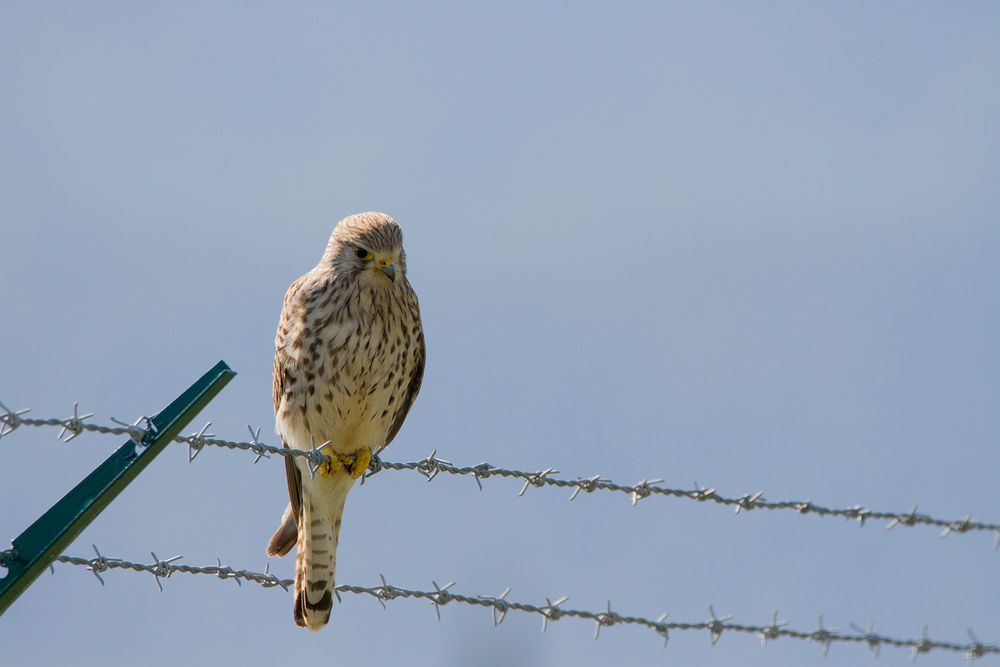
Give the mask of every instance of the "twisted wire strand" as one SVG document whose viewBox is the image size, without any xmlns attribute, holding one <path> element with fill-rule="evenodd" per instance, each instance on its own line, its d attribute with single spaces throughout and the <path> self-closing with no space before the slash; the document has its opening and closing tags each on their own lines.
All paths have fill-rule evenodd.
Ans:
<svg viewBox="0 0 1000 667">
<path fill-rule="evenodd" d="M 645 479 L 631 485 L 618 483 L 600 476 L 572 479 L 554 477 L 559 471 L 553 468 L 536 471 L 526 471 L 495 466 L 485 462 L 471 466 L 459 466 L 438 457 L 436 450 L 420 461 L 390 462 L 373 455 L 366 479 L 385 470 L 418 472 L 429 482 L 441 473 L 472 477 L 482 490 L 482 479 L 496 477 L 523 480 L 518 496 L 524 495 L 530 486 L 571 489 L 570 501 L 583 492 L 607 491 L 628 495 L 634 507 L 640 500 L 653 496 L 672 497 L 733 507 L 736 513 L 757 509 L 793 511 L 801 515 L 811 514 L 822 517 L 838 517 L 863 523 L 869 520 L 885 520 L 886 527 L 927 525 L 941 529 L 941 538 L 953 533 L 990 532 L 994 534 L 994 549 L 1000 548 L 1000 523 L 977 521 L 970 515 L 960 519 L 944 519 L 917 512 L 916 506 L 908 512 L 879 511 L 856 505 L 845 507 L 828 507 L 805 500 L 769 501 L 759 492 L 737 496 L 724 496 L 714 488 L 683 489 L 660 486 L 662 479 Z M 65 419 L 24 417 L 27 410 L 13 411 L 0 403 L 0 438 L 21 426 L 59 427 L 61 441 L 68 442 L 85 431 L 128 436 L 140 443 L 147 434 L 150 424 L 148 419 L 141 418 L 131 425 L 114 420 L 120 426 L 108 426 L 84 422 L 93 414 L 80 415 L 75 403 L 73 416 Z M 174 437 L 174 441 L 188 446 L 190 462 L 207 446 L 249 451 L 257 455 L 253 463 L 273 455 L 305 458 L 313 472 L 331 459 L 321 451 L 330 443 L 314 444 L 310 450 L 289 449 L 265 444 L 259 440 L 260 428 L 249 427 L 251 441 L 234 441 L 217 438 L 206 432 L 212 422 L 208 422 L 199 432 Z"/>
<path fill-rule="evenodd" d="M 816 630 L 798 630 L 787 627 L 788 621 L 778 621 L 776 612 L 768 625 L 733 623 L 732 616 L 717 617 L 713 607 L 709 605 L 710 619 L 702 621 L 670 621 L 666 613 L 655 619 L 641 616 L 626 615 L 613 611 L 610 600 L 606 611 L 591 611 L 561 607 L 569 598 L 546 599 L 546 605 L 531 604 L 507 599 L 509 588 L 497 596 L 461 594 L 450 590 L 454 581 L 441 586 L 433 581 L 434 590 L 411 589 L 389 584 L 384 576 L 380 575 L 381 584 L 373 586 L 342 584 L 336 586 L 338 601 L 343 593 L 372 597 L 384 607 L 386 602 L 400 598 L 425 599 L 433 605 L 439 621 L 441 607 L 452 602 L 491 609 L 494 625 L 499 625 L 510 611 L 534 614 L 541 618 L 543 632 L 549 623 L 567 617 L 593 621 L 595 625 L 595 638 L 599 637 L 601 629 L 616 625 L 634 625 L 644 627 L 657 633 L 666 645 L 672 631 L 708 631 L 713 646 L 726 631 L 756 635 L 764 646 L 770 640 L 786 638 L 819 643 L 825 654 L 833 644 L 864 644 L 877 654 L 883 646 L 909 649 L 914 656 L 933 651 L 964 653 L 969 660 L 1000 653 L 1000 646 L 981 643 L 970 630 L 970 642 L 962 643 L 929 639 L 925 625 L 921 639 L 906 639 L 875 633 L 872 626 L 865 630 L 852 625 L 856 632 L 843 632 L 837 629 L 824 627 L 822 615 Z M 91 572 L 104 584 L 101 574 L 115 568 L 152 574 L 162 591 L 162 580 L 176 574 L 209 575 L 223 580 L 232 579 L 239 584 L 244 581 L 258 584 L 264 588 L 281 587 L 287 591 L 294 582 L 290 579 L 281 579 L 265 568 L 264 573 L 234 568 L 217 561 L 217 565 L 197 566 L 177 562 L 182 556 L 161 559 L 151 552 L 152 563 L 139 563 L 117 558 L 106 558 L 94 545 L 95 557 L 87 558 L 63 555 L 56 558 L 58 562 L 84 567 Z"/>
</svg>

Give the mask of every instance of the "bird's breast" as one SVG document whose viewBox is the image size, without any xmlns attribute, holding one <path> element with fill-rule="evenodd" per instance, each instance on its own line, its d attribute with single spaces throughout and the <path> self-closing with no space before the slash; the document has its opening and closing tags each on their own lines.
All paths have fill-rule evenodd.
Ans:
<svg viewBox="0 0 1000 667">
<path fill-rule="evenodd" d="M 362 447 L 378 448 L 384 445 L 389 431 L 394 423 L 416 366 L 415 343 L 413 339 L 413 318 L 406 310 L 388 315 L 386 309 L 361 309 L 358 317 L 337 319 L 317 312 L 310 339 L 303 341 L 299 366 L 302 379 L 294 383 L 300 410 L 278 411 L 287 416 L 285 427 L 300 448 L 307 448 L 313 438 L 318 445 L 328 441 L 337 452 L 350 453 Z"/>
</svg>

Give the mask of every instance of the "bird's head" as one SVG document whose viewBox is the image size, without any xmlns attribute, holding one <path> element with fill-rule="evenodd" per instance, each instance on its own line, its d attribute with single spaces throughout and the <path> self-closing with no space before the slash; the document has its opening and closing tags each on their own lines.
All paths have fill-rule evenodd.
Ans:
<svg viewBox="0 0 1000 667">
<path fill-rule="evenodd" d="M 339 222 L 333 232 L 324 259 L 331 262 L 338 273 L 353 275 L 363 284 L 375 288 L 390 288 L 405 277 L 405 255 L 402 245 L 402 232 L 400 227 L 389 215 L 378 212 L 367 212 L 348 216 Z"/>
</svg>

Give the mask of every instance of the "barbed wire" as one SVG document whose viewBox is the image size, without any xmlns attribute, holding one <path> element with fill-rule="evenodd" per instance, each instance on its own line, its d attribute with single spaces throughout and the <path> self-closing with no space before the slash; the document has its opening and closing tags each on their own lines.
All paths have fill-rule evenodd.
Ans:
<svg viewBox="0 0 1000 667">
<path fill-rule="evenodd" d="M 523 480 L 518 496 L 523 496 L 529 487 L 554 487 L 571 489 L 570 502 L 582 492 L 608 491 L 627 495 L 635 507 L 640 500 L 654 496 L 672 497 L 733 507 L 736 514 L 757 509 L 794 511 L 798 514 L 842 518 L 864 524 L 870 520 L 885 520 L 887 530 L 899 526 L 927 525 L 941 529 L 940 537 L 945 537 L 953 533 L 990 532 L 994 534 L 994 549 L 1000 549 L 1000 523 L 974 521 L 970 514 L 961 519 L 942 519 L 918 512 L 915 505 L 908 513 L 873 510 L 860 505 L 839 508 L 822 506 L 809 500 L 768 501 L 760 491 L 740 496 L 725 496 L 716 490 L 695 484 L 693 490 L 660 486 L 662 479 L 644 479 L 632 485 L 618 483 L 596 475 L 585 478 L 570 479 L 555 477 L 559 470 L 552 468 L 536 471 L 525 471 L 495 466 L 485 462 L 472 466 L 459 466 L 437 456 L 434 449 L 428 456 L 418 461 L 400 463 L 382 460 L 376 452 L 361 482 L 385 470 L 418 472 L 430 483 L 441 473 L 472 477 L 481 491 L 483 479 L 495 477 Z M 80 414 L 78 404 L 74 403 L 72 416 L 64 419 L 24 417 L 30 410 L 12 411 L 0 401 L 0 439 L 21 426 L 60 427 L 59 439 L 67 443 L 86 431 L 127 436 L 140 443 L 151 427 L 149 419 L 142 416 L 131 424 L 111 417 L 116 426 L 107 426 L 85 422 L 95 413 Z M 331 445 L 329 441 L 318 446 L 314 441 L 310 450 L 291 449 L 264 444 L 259 439 L 261 428 L 248 425 L 251 441 L 235 441 L 220 439 L 207 432 L 211 425 L 210 421 L 200 430 L 189 435 L 177 435 L 174 441 L 188 446 L 189 463 L 207 446 L 249 451 L 255 454 L 254 463 L 271 455 L 306 458 L 311 474 L 332 459 L 321 450 Z"/>
<path fill-rule="evenodd" d="M 817 628 L 812 631 L 791 629 L 788 621 L 779 621 L 777 611 L 767 625 L 733 623 L 733 615 L 717 616 L 713 605 L 709 605 L 709 620 L 684 622 L 669 620 L 666 612 L 655 619 L 617 613 L 609 600 L 606 610 L 597 612 L 563 607 L 569 597 L 546 598 L 543 606 L 508 599 L 509 587 L 496 596 L 460 594 L 451 590 L 455 583 L 451 581 L 442 586 L 432 581 L 434 590 L 418 590 L 392 585 L 380 574 L 380 583 L 374 586 L 338 584 L 335 588 L 338 600 L 342 602 L 341 594 L 347 593 L 372 597 L 385 608 L 385 603 L 400 598 L 427 599 L 434 607 L 437 619 L 441 619 L 440 607 L 452 602 L 491 609 L 493 626 L 501 625 L 510 610 L 540 616 L 544 632 L 549 623 L 567 617 L 593 621 L 595 625 L 594 638 L 599 638 L 602 629 L 616 625 L 632 625 L 644 627 L 658 633 L 666 647 L 672 631 L 707 631 L 712 645 L 716 644 L 724 633 L 731 632 L 756 635 L 764 647 L 770 641 L 785 638 L 818 643 L 826 654 L 834 643 L 865 645 L 877 655 L 883 646 L 909 649 L 912 657 L 935 650 L 962 653 L 970 660 L 1000 653 L 1000 645 L 982 642 L 969 630 L 970 642 L 964 643 L 935 640 L 928 637 L 926 624 L 919 639 L 903 639 L 874 632 L 873 622 L 865 629 L 851 623 L 852 633 L 824 626 L 823 616 L 819 617 Z M 120 569 L 151 574 L 162 592 L 162 581 L 177 573 L 212 576 L 224 580 L 232 579 L 242 586 L 243 581 L 255 583 L 266 588 L 279 587 L 287 591 L 295 582 L 291 579 L 281 579 L 269 571 L 269 564 L 262 573 L 223 565 L 219 558 L 216 565 L 195 566 L 177 562 L 182 555 L 161 559 L 152 551 L 152 563 L 141 563 L 103 556 L 96 546 L 92 544 L 96 557 L 88 558 L 63 555 L 56 558 L 58 562 L 85 567 L 104 585 L 102 574 L 109 570 Z"/>
<path fill-rule="evenodd" d="M 667 644 L 670 631 L 708 631 L 713 646 L 726 631 L 757 635 L 762 644 L 783 637 L 820 643 L 825 655 L 833 643 L 864 643 L 877 655 L 883 645 L 910 649 L 912 657 L 934 650 L 964 653 L 969 660 L 1000 652 L 1000 646 L 980 642 L 970 629 L 968 643 L 931 640 L 924 625 L 922 639 L 901 639 L 876 633 L 870 624 L 866 630 L 852 624 L 853 633 L 825 627 L 821 615 L 815 631 L 792 630 L 774 614 L 769 625 L 732 624 L 732 616 L 717 617 L 713 607 L 709 604 L 710 620 L 698 622 L 667 621 L 667 613 L 655 619 L 614 613 L 610 601 L 606 611 L 598 612 L 562 608 L 568 597 L 547 598 L 544 606 L 507 600 L 510 587 L 497 596 L 465 595 L 449 591 L 454 581 L 427 591 L 392 586 L 380 575 L 381 585 L 369 587 L 341 584 L 336 587 L 338 600 L 342 593 L 373 596 L 380 604 L 398 598 L 424 599 L 432 603 L 440 621 L 440 607 L 450 602 L 491 608 L 494 625 L 501 623 L 510 610 L 539 615 L 544 630 L 549 622 L 568 616 L 595 622 L 595 639 L 603 628 L 615 625 L 639 625 L 657 632 Z M 808 501 L 768 502 L 760 492 L 732 498 L 719 495 L 716 490 L 695 485 L 695 490 L 672 489 L 660 486 L 661 479 L 644 479 L 634 485 L 624 485 L 596 476 L 573 480 L 554 477 L 559 471 L 551 468 L 535 472 L 506 469 L 485 463 L 463 467 L 439 458 L 435 451 L 420 461 L 401 463 L 383 461 L 375 455 L 365 479 L 384 470 L 410 470 L 419 473 L 430 483 L 440 473 L 473 477 L 481 490 L 482 479 L 494 476 L 524 480 L 518 495 L 523 495 L 530 486 L 571 488 L 571 502 L 582 492 L 610 491 L 628 494 L 634 507 L 640 500 L 656 494 L 734 506 L 736 512 L 754 509 L 793 509 L 802 514 L 814 513 L 820 516 L 839 516 L 864 523 L 870 519 L 887 519 L 887 528 L 925 524 L 943 528 L 942 537 L 954 532 L 993 531 L 1000 543 L 1000 525 L 972 521 L 971 516 L 959 521 L 948 521 L 917 513 L 915 508 L 908 513 L 879 512 L 858 506 L 842 509 L 821 507 Z M 95 545 L 95 558 L 59 556 L 59 562 L 87 567 L 103 585 L 102 573 L 115 568 L 152 574 L 162 591 L 162 580 L 176 573 L 209 575 L 222 579 L 232 579 L 241 585 L 245 581 L 288 590 L 294 581 L 276 577 L 266 566 L 263 573 L 223 565 L 195 566 L 177 562 L 182 556 L 161 559 L 151 551 L 153 562 L 146 564 L 104 557 Z M 153 426 L 145 416 L 129 423 L 112 418 L 117 427 L 84 422 L 94 413 L 80 414 L 78 404 L 74 404 L 73 415 L 65 419 L 37 419 L 24 416 L 29 410 L 12 411 L 0 402 L 0 439 L 21 426 L 60 427 L 59 439 L 67 443 L 86 431 L 126 436 L 141 443 Z M 206 445 L 253 452 L 255 463 L 272 455 L 305 457 L 312 473 L 331 458 L 321 451 L 331 443 L 313 444 L 310 450 L 294 450 L 266 445 L 259 440 L 260 428 L 248 427 L 252 440 L 243 442 L 218 439 L 207 431 L 212 422 L 188 436 L 175 436 L 174 441 L 188 446 L 189 461 L 193 461 Z"/>
</svg>

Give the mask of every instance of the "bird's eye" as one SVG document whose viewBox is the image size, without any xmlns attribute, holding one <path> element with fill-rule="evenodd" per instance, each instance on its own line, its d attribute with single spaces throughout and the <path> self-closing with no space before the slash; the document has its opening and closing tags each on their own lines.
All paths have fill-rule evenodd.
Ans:
<svg viewBox="0 0 1000 667">
<path fill-rule="evenodd" d="M 356 256 L 361 259 L 367 261 L 373 260 L 373 254 L 369 251 L 361 247 L 355 247 L 354 251 Z"/>
</svg>

